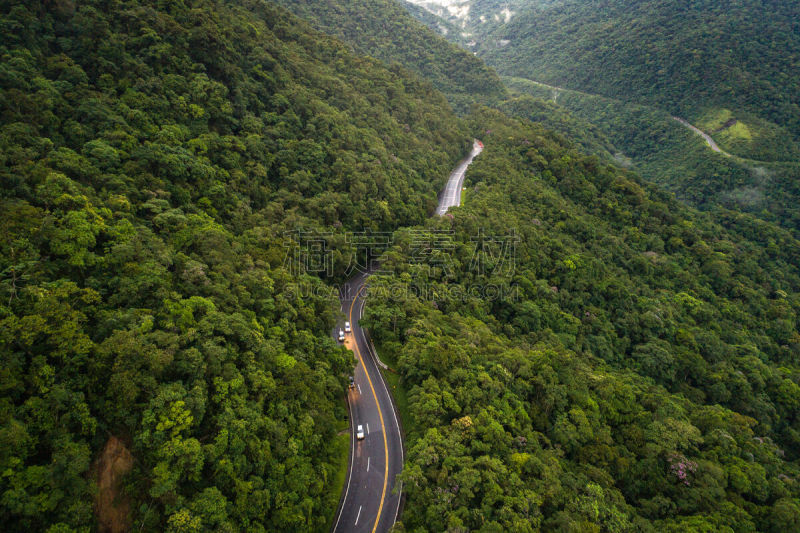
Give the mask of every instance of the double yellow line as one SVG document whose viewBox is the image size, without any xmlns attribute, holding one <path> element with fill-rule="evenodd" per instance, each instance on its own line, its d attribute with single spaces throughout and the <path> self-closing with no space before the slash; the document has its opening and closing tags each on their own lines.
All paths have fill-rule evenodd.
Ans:
<svg viewBox="0 0 800 533">
<path fill-rule="evenodd" d="M 355 329 L 356 321 L 353 320 L 353 308 L 359 296 L 365 287 L 363 284 L 354 296 L 349 309 L 349 319 L 352 329 L 355 352 L 359 361 L 362 365 L 378 410 L 383 438 L 385 457 L 384 479 L 379 507 L 377 515 L 372 531 L 374 533 L 377 529 L 381 514 L 386 492 L 388 480 L 388 447 L 384 419 L 374 387 L 368 371 L 360 353 L 358 346 L 358 341 L 355 334 Z"/>
</svg>

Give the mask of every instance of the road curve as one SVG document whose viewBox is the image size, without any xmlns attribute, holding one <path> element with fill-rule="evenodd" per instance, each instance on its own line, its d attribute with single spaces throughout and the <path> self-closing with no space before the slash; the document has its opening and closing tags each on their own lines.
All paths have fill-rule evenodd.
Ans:
<svg viewBox="0 0 800 533">
<path fill-rule="evenodd" d="M 719 147 L 712 137 L 686 120 L 676 116 L 670 117 L 703 138 L 708 146 L 715 152 L 719 153 L 727 157 L 732 157 L 732 155 Z M 556 102 L 559 94 L 563 89 L 559 87 L 547 84 L 526 78 L 517 78 L 520 79 L 526 80 L 534 84 L 546 87 L 553 90 L 553 101 Z M 611 98 L 606 96 L 575 90 L 571 90 L 572 92 L 582 94 L 589 96 L 598 96 L 602 98 Z M 625 103 L 625 101 L 619 100 L 621 102 Z"/>
<path fill-rule="evenodd" d="M 377 358 L 362 329 L 359 325 L 367 295 L 366 280 L 368 274 L 361 274 L 349 280 L 343 287 L 340 296 L 343 311 L 351 325 L 352 332 L 346 335 L 345 345 L 354 352 L 357 362 L 354 374 L 355 388 L 347 392 L 351 424 L 351 458 L 344 491 L 332 532 L 387 532 L 393 526 L 399 513 L 402 486 L 396 480 L 396 476 L 401 472 L 403 463 L 403 447 L 400 426 L 393 402 L 379 369 Z M 366 435 L 363 440 L 356 440 L 355 429 L 359 424 L 363 426 Z"/>
<path fill-rule="evenodd" d="M 473 160 L 483 149 L 482 143 L 478 140 L 474 140 L 471 153 L 457 165 L 450 176 L 444 190 L 440 196 L 439 203 L 436 214 L 440 216 L 446 214 L 449 208 L 460 205 L 461 193 L 464 178 L 466 170 Z"/>
<path fill-rule="evenodd" d="M 345 486 L 332 530 L 335 533 L 354 532 L 383 533 L 389 531 L 395 523 L 400 512 L 402 485 L 396 478 L 402 469 L 404 457 L 402 435 L 395 406 L 379 368 L 381 364 L 371 344 L 359 324 L 368 295 L 367 280 L 369 273 L 361 273 L 345 283 L 340 292 L 341 308 L 351 326 L 351 332 L 346 334 L 344 345 L 355 353 L 356 365 L 353 376 L 355 387 L 347 391 L 351 425 L 351 452 Z M 483 144 L 475 139 L 472 151 L 453 171 L 441 196 L 437 214 L 444 215 L 450 207 L 460 205 L 460 194 L 466 169 L 483 148 Z M 355 428 L 363 426 L 366 438 L 357 441 Z M 334 332 L 334 338 L 338 332 L 341 323 Z"/>
</svg>

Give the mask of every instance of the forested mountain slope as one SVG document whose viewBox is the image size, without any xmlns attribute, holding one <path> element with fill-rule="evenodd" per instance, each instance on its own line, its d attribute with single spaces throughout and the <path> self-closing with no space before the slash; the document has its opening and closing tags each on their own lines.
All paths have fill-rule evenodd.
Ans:
<svg viewBox="0 0 800 533">
<path fill-rule="evenodd" d="M 320 280 L 297 272 L 286 259 L 293 231 L 322 231 L 336 248 L 334 271 L 340 273 L 350 262 L 343 228 L 385 230 L 421 222 L 435 206 L 437 191 L 472 139 L 440 93 L 408 71 L 355 55 L 339 42 L 317 32 L 282 9 L 261 1 L 153 2 L 101 0 L 80 2 L 0 2 L 0 58 L 0 486 L 0 520 L 4 531 L 89 531 L 110 526 L 93 515 L 97 480 L 112 493 L 104 505 L 117 506 L 116 525 L 144 531 L 326 530 L 338 501 L 347 440 L 335 436 L 345 425 L 344 391 L 353 360 L 327 336 L 338 309 Z M 133 470 L 110 486 L 94 474 L 107 441 Z M 301 282 L 314 290 L 301 294 L 294 288 Z"/>
<path fill-rule="evenodd" d="M 456 2 L 415 1 L 469 33 L 473 49 L 498 70 L 511 90 L 551 100 L 553 104 L 513 99 L 502 104 L 504 111 L 537 121 L 564 134 L 592 153 L 611 155 L 618 164 L 629 165 L 644 177 L 676 193 L 679 198 L 701 208 L 720 205 L 747 212 L 797 231 L 800 226 L 800 147 L 797 124 L 800 89 L 800 13 L 796 3 L 749 1 L 732 4 L 708 2 L 595 1 L 577 0 L 519 0 L 501 4 L 493 0 L 467 0 Z M 709 151 L 701 140 L 671 118 L 678 114 L 711 136 L 733 158 Z"/>
<path fill-rule="evenodd" d="M 678 122 L 667 112 L 656 108 L 566 89 L 557 89 L 524 79 L 506 77 L 506 82 L 513 96 L 502 104 L 501 108 L 514 115 L 530 119 L 565 135 L 568 139 L 581 145 L 585 153 L 603 155 L 616 164 L 629 167 L 643 177 L 675 193 L 678 198 L 702 209 L 708 209 L 718 205 L 750 213 L 800 233 L 800 160 L 793 162 L 753 161 L 713 152 L 701 137 Z"/>
<path fill-rule="evenodd" d="M 494 71 L 471 53 L 454 45 L 412 17 L 400 3 L 393 0 L 338 0 L 334 2 L 319 2 L 312 0 L 278 0 L 297 15 L 311 22 L 315 27 L 352 45 L 357 52 L 378 58 L 389 64 L 397 62 L 430 81 L 441 91 L 462 111 L 467 110 L 473 101 L 489 102 L 504 96 L 505 89 Z"/>
<path fill-rule="evenodd" d="M 345 390 L 354 359 L 328 337 L 339 312 L 332 286 L 292 262 L 299 232 L 311 232 L 340 281 L 355 251 L 346 231 L 395 231 L 395 246 L 383 259 L 389 275 L 373 277 L 365 318 L 382 356 L 391 362 L 407 443 L 403 527 L 413 531 L 792 531 L 800 528 L 800 334 L 800 244 L 790 233 L 747 215 L 720 210 L 700 214 L 624 170 L 579 152 L 562 134 L 482 108 L 464 120 L 455 116 L 444 95 L 416 74 L 437 77 L 456 104 L 496 94 L 492 72 L 462 54 L 373 17 L 361 33 L 356 20 L 389 5 L 378 2 L 324 3 L 332 23 L 300 9 L 313 22 L 346 39 L 346 44 L 318 32 L 282 8 L 261 0 L 160 2 L 97 0 L 80 2 L 0 2 L 0 333 L 0 516 L 5 531 L 91 531 L 115 525 L 141 531 L 326 531 L 334 515 L 346 462 Z M 445 217 L 428 220 L 445 177 L 476 136 L 487 146 L 469 170 L 463 206 Z M 554 109 L 543 110 L 589 151 L 615 156 L 609 136 Z M 389 49 L 402 43 L 400 67 L 355 54 Z M 542 113 L 536 102 L 518 98 L 502 105 L 508 113 Z M 112 483 L 102 477 L 110 450 L 127 466 Z"/>
<path fill-rule="evenodd" d="M 407 530 L 416 531 L 792 531 L 800 527 L 800 419 L 800 337 L 798 333 L 800 244 L 785 231 L 736 212 L 697 213 L 629 173 L 582 154 L 541 127 L 486 110 L 472 117 L 486 147 L 470 168 L 465 202 L 452 215 L 400 233 L 383 266 L 391 274 L 374 276 L 365 318 L 381 354 L 398 371 L 408 452 L 403 478 L 408 498 L 402 520 Z M 447 259 L 430 253 L 429 248 L 445 251 Z"/>
<path fill-rule="evenodd" d="M 477 47 L 478 53 L 503 74 L 525 77 L 546 83 L 656 106 L 694 121 L 708 113 L 714 116 L 729 113 L 716 127 L 723 128 L 730 119 L 741 124 L 733 132 L 741 147 L 733 153 L 755 159 L 769 151 L 769 138 L 788 134 L 798 141 L 800 133 L 800 3 L 780 0 L 746 0 L 738 2 L 663 0 L 568 0 L 544 7 L 534 0 L 503 24 L 497 22 Z M 779 161 L 786 155 L 773 152 L 770 157 Z"/>
<path fill-rule="evenodd" d="M 535 7 L 544 7 L 564 1 L 562 0 L 403 0 L 408 4 L 416 7 L 411 11 L 417 18 L 416 9 L 420 8 L 440 19 L 446 21 L 448 28 L 453 27 L 458 28 L 461 37 L 467 42 L 475 44 L 480 41 L 499 26 L 505 24 L 515 15 L 521 11 Z M 446 35 L 451 38 L 449 31 Z"/>
<path fill-rule="evenodd" d="M 446 36 L 448 41 L 466 48 L 468 40 L 464 38 L 460 27 L 420 6 L 412 3 L 405 3 L 404 6 L 413 17 L 427 26 L 436 33 Z"/>
</svg>

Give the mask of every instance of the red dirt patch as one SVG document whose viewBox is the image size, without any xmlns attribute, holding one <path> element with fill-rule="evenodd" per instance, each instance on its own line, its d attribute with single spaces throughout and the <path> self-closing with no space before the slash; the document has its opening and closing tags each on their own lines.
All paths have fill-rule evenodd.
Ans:
<svg viewBox="0 0 800 533">
<path fill-rule="evenodd" d="M 133 464 L 133 456 L 118 437 L 111 436 L 107 442 L 102 453 L 93 466 L 95 480 L 99 488 L 95 500 L 95 510 L 98 523 L 98 532 L 103 533 L 123 533 L 131 530 L 130 501 L 121 493 L 123 477 L 130 471 Z"/>
</svg>

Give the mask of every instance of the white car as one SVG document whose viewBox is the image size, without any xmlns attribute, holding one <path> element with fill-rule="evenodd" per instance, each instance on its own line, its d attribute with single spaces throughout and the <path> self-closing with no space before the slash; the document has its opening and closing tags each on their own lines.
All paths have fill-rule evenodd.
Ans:
<svg viewBox="0 0 800 533">
<path fill-rule="evenodd" d="M 345 339 L 345 335 L 344 331 L 340 329 L 339 332 L 338 338 L 340 342 L 343 342 Z"/>
<path fill-rule="evenodd" d="M 359 424 L 357 428 L 356 436 L 358 440 L 363 440 L 365 437 L 363 426 Z"/>
<path fill-rule="evenodd" d="M 346 321 L 344 327 L 344 329 L 346 333 L 350 333 L 351 331 L 351 327 L 350 323 Z"/>
</svg>

